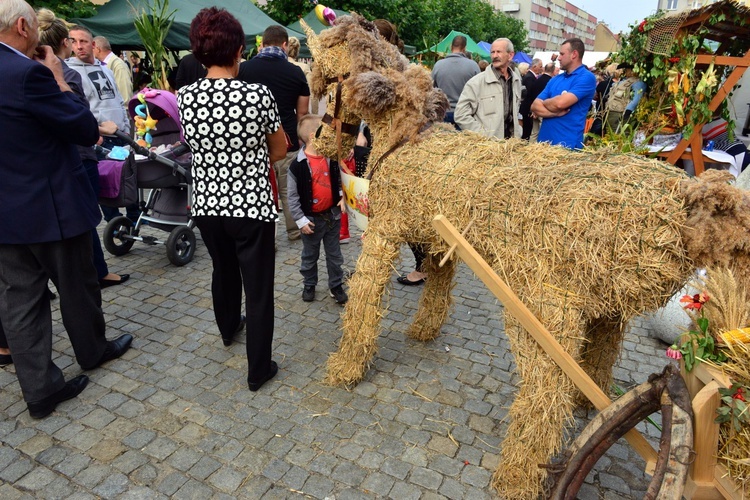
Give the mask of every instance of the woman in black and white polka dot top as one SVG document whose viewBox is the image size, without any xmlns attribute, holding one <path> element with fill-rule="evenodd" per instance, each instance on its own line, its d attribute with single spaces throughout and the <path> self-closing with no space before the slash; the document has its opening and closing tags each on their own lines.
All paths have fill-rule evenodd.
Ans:
<svg viewBox="0 0 750 500">
<path fill-rule="evenodd" d="M 178 91 L 178 104 L 185 139 L 193 154 L 192 166 L 194 193 L 192 212 L 213 262 L 212 294 L 217 325 L 225 345 L 230 346 L 233 339 L 247 328 L 248 384 L 251 391 L 256 391 L 277 373 L 278 367 L 271 357 L 274 315 L 273 300 L 275 220 L 277 215 L 269 175 L 270 164 L 286 156 L 286 144 L 275 101 L 269 90 L 261 85 L 246 83 L 235 79 L 244 47 L 244 33 L 239 21 L 225 10 L 212 7 L 200 11 L 191 24 L 190 37 L 193 54 L 207 69 L 206 77 Z M 245 290 L 247 319 L 241 313 L 242 286 Z"/>
</svg>

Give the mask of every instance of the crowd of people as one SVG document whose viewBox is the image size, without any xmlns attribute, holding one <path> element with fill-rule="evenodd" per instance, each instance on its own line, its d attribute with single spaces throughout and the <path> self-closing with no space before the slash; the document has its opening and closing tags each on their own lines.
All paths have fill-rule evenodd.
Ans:
<svg viewBox="0 0 750 500">
<path fill-rule="evenodd" d="M 35 11 L 23 0 L 4 0 L 0 7 L 0 61 L 7 70 L 0 84 L 5 99 L 0 100 L 0 177 L 0 366 L 13 363 L 31 416 L 39 419 L 51 413 L 59 402 L 74 397 L 84 389 L 89 378 L 82 374 L 66 382 L 51 357 L 50 279 L 58 290 L 62 320 L 82 370 L 90 370 L 127 352 L 134 338 L 128 333 L 108 342 L 101 304 L 101 289 L 126 282 L 130 275 L 109 273 L 96 229 L 103 211 L 106 221 L 120 215 L 119 210 L 97 205 L 99 159 L 93 144 L 110 149 L 124 144 L 114 131 L 130 132 L 127 102 L 151 79 L 136 52 L 130 54 L 130 65 L 115 55 L 108 40 L 79 25 L 69 27 L 48 10 Z M 329 294 L 339 304 L 347 303 L 341 246 L 349 237 L 337 161 L 320 156 L 312 141 L 321 124 L 316 102 L 310 102 L 310 66 L 296 60 L 300 45 L 281 25 L 266 28 L 257 56 L 245 61 L 245 36 L 240 22 L 223 8 L 203 8 L 190 26 L 191 54 L 183 58 L 174 78 L 184 138 L 191 151 L 194 194 L 192 214 L 213 263 L 211 288 L 215 318 L 224 345 L 229 346 L 243 331 L 247 334 L 248 388 L 256 392 L 280 370 L 272 357 L 276 223 L 281 206 L 288 241 L 301 240 L 302 301 L 315 301 L 321 244 L 325 252 Z M 600 130 L 616 130 L 629 119 L 645 89 L 628 65 L 612 68 L 601 83 L 583 63 L 584 42 L 574 37 L 561 43 L 558 60 L 544 65 L 538 58 L 518 68 L 513 64 L 514 45 L 507 37 L 491 43 L 491 62 L 483 67 L 466 56 L 466 37 L 455 36 L 449 54 L 431 69 L 434 85 L 444 91 L 451 106 L 444 120 L 456 128 L 503 140 L 513 138 L 557 144 L 571 149 L 583 148 L 586 119 L 595 100 Z M 357 144 L 349 158 L 351 170 L 362 175 L 373 140 L 363 122 Z M 415 270 L 398 277 L 399 284 L 419 286 L 429 278 L 421 268 L 425 250 L 414 243 Z M 384 19 L 374 23 L 384 39 L 402 49 L 395 26 Z M 137 220 L 139 206 L 126 207 L 127 217 Z"/>
</svg>

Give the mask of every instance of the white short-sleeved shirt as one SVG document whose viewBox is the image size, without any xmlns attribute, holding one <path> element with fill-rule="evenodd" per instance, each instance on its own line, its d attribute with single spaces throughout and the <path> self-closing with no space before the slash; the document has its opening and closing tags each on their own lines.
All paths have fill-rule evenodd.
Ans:
<svg viewBox="0 0 750 500">
<path fill-rule="evenodd" d="M 195 216 L 215 216 L 242 217 L 271 222 L 276 220 L 276 211 L 269 175 L 270 165 L 266 135 L 276 132 L 281 125 L 276 103 L 270 91 L 263 85 L 251 84 L 235 79 L 213 79 L 204 78 L 179 90 L 177 98 L 181 122 L 185 139 L 193 154 L 192 168 L 194 192 L 192 211 Z"/>
</svg>

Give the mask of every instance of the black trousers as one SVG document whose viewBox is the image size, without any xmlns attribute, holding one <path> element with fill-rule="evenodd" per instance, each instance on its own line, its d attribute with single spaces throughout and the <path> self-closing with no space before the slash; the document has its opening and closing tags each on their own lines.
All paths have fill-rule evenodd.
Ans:
<svg viewBox="0 0 750 500">
<path fill-rule="evenodd" d="M 534 120 L 529 112 L 528 116 L 524 114 L 522 121 L 522 134 L 521 138 L 528 141 L 533 130 L 533 126 Z"/>
<path fill-rule="evenodd" d="M 62 372 L 52 361 L 52 329 L 50 303 L 46 282 L 51 278 L 59 293 L 62 319 L 80 366 L 92 366 L 100 360 L 106 347 L 105 324 L 101 306 L 101 292 L 92 259 L 92 247 L 91 232 L 60 241 L 25 245 L 0 244 L 0 315 L 23 394 L 27 402 L 38 401 L 61 389 L 65 383 Z"/>
<path fill-rule="evenodd" d="M 426 256 L 426 249 L 424 245 L 417 243 L 408 243 L 409 246 L 414 256 L 415 260 L 415 270 L 419 272 L 425 272 L 423 269 L 423 263 Z"/>
<path fill-rule="evenodd" d="M 222 337 L 231 339 L 240 321 L 243 285 L 246 298 L 248 377 L 249 383 L 264 380 L 270 369 L 274 322 L 275 223 L 239 217 L 197 216 L 195 220 L 212 260 L 213 269 L 211 290 L 216 321 Z"/>
</svg>

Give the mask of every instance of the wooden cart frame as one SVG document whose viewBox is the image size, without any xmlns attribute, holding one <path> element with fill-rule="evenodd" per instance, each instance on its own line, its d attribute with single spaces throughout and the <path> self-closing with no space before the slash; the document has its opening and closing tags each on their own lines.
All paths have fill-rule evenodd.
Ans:
<svg viewBox="0 0 750 500">
<path fill-rule="evenodd" d="M 717 408 L 722 403 L 718 390 L 732 385 L 728 377 L 719 370 L 703 363 L 696 364 L 691 372 L 686 371 L 683 364 L 681 370 L 690 394 L 694 415 L 694 445 L 695 457 L 690 470 L 684 493 L 685 498 L 696 500 L 745 499 L 746 497 L 742 490 L 727 474 L 726 468 L 717 462 L 719 435 L 719 424 L 715 422 Z"/>
</svg>

